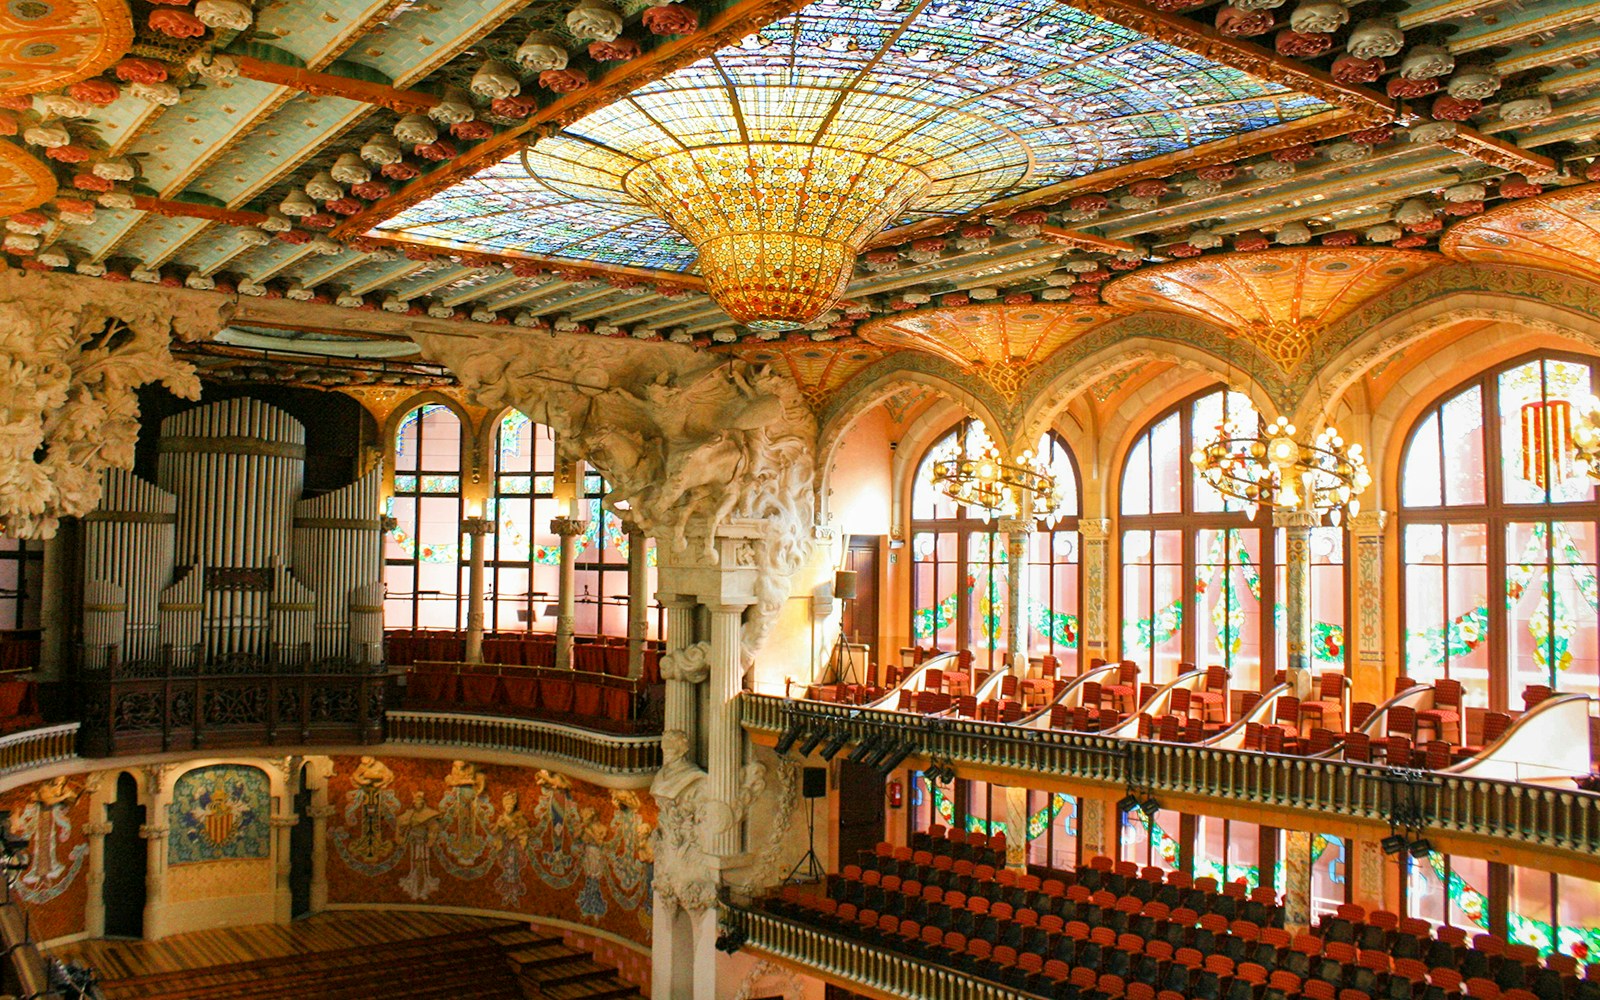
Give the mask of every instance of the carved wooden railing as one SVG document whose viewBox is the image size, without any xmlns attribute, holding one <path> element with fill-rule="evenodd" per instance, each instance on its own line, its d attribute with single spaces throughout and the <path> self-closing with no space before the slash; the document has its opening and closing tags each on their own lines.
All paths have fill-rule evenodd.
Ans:
<svg viewBox="0 0 1600 1000">
<path fill-rule="evenodd" d="M 151 662 L 117 662 L 114 657 L 101 658 L 104 668 L 82 670 L 77 680 L 82 699 L 81 753 L 91 757 L 153 752 L 282 745 L 370 744 L 382 741 L 388 673 L 381 665 L 318 661 L 301 663 L 246 659 L 189 667 L 166 656 Z"/>
<path fill-rule="evenodd" d="M 793 964 L 849 988 L 862 988 L 894 996 L 916 997 L 922 1000 L 1016 1000 L 1037 995 L 913 958 L 754 909 L 724 902 L 720 907 L 723 925 L 743 929 L 745 948 L 769 958 Z"/>
<path fill-rule="evenodd" d="M 661 739 L 660 735 L 626 736 L 603 733 L 552 722 L 515 718 L 434 712 L 392 711 L 387 715 L 389 742 L 394 743 L 492 750 L 536 755 L 613 774 L 643 774 L 657 771 L 661 765 Z"/>
<path fill-rule="evenodd" d="M 777 735 L 797 716 L 849 732 L 851 743 L 886 731 L 915 743 L 921 756 L 947 759 L 956 764 L 1112 787 L 1136 786 L 1154 793 L 1216 800 L 1386 824 L 1393 815 L 1397 795 L 1408 806 L 1414 801 L 1428 829 L 1509 840 L 1525 845 L 1590 854 L 1600 850 L 1600 794 L 1543 785 L 1411 771 L 1381 765 L 1109 737 L 1052 730 L 1028 730 L 1002 724 L 960 719 L 938 719 L 816 702 L 804 702 L 747 692 L 740 696 L 742 723 L 753 732 Z"/>
<path fill-rule="evenodd" d="M 75 722 L 37 727 L 16 732 L 0 737 L 0 775 L 22 771 L 68 760 L 76 756 L 79 723 Z"/>
</svg>

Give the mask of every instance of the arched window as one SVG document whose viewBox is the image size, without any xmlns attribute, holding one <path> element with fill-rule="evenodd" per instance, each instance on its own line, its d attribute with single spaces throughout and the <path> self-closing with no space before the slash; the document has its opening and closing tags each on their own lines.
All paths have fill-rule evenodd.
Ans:
<svg viewBox="0 0 1600 1000">
<path fill-rule="evenodd" d="M 1600 618 L 1596 536 L 1600 531 L 1600 508 L 1592 481 L 1574 471 L 1570 432 L 1573 403 L 1594 390 L 1591 359 L 1542 353 L 1503 365 L 1454 390 L 1420 417 L 1408 438 L 1399 486 L 1406 675 L 1425 684 L 1446 676 L 1462 683 L 1468 705 L 1519 708 L 1524 687 L 1537 684 L 1592 695 L 1600 692 L 1597 646 Z"/>
<path fill-rule="evenodd" d="M 934 456 L 946 450 L 964 434 L 982 434 L 981 425 L 968 418 L 949 431 L 930 447 L 918 467 L 912 493 L 912 639 L 918 646 L 935 646 L 946 651 L 971 650 L 979 667 L 997 669 L 1007 648 L 1007 536 L 980 511 L 960 506 L 933 487 L 931 478 Z M 1073 456 L 1058 435 L 1048 431 L 1036 446 L 1068 498 L 1064 514 L 1051 524 L 1039 524 L 1031 536 L 1023 618 L 1028 628 L 1027 647 L 1030 655 L 1055 654 L 1068 675 L 1076 672 L 1079 644 L 1080 547 L 1078 533 L 1079 481 Z"/>
<path fill-rule="evenodd" d="M 442 404 L 423 404 L 404 414 L 397 428 L 394 445 L 394 493 L 387 510 L 396 523 L 384 542 L 387 586 L 386 625 L 395 628 L 459 629 L 465 622 L 460 597 L 465 591 L 460 551 L 462 514 L 461 473 L 463 427 L 455 412 Z"/>
<path fill-rule="evenodd" d="M 1286 667 L 1285 590 L 1281 569 L 1282 532 L 1272 532 L 1266 511 L 1252 519 L 1242 503 L 1223 496 L 1196 474 L 1188 456 L 1227 419 L 1245 435 L 1256 432 L 1261 419 L 1247 395 L 1219 387 L 1198 393 L 1157 417 L 1140 435 L 1126 457 L 1121 484 L 1122 656 L 1148 667 L 1150 680 L 1164 683 L 1177 675 L 1179 663 L 1227 666 L 1235 689 L 1256 691 L 1269 685 L 1275 668 Z M 1345 555 L 1344 528 L 1317 528 L 1312 539 L 1313 666 L 1344 668 Z"/>
<path fill-rule="evenodd" d="M 551 522 L 563 509 L 555 497 L 557 468 L 556 443 L 551 429 L 512 409 L 501 419 L 497 434 L 495 494 L 492 513 L 497 525 L 489 551 L 491 576 L 487 589 L 492 596 L 487 623 L 493 630 L 555 631 L 555 617 L 545 613 L 558 601 L 560 556 L 559 539 L 551 529 Z M 575 574 L 575 631 L 579 634 L 627 636 L 629 539 L 619 518 L 604 509 L 602 501 L 608 488 L 601 475 L 586 473 L 579 515 L 587 521 L 587 529 L 577 542 Z M 654 545 L 647 553 L 647 594 L 654 595 Z M 657 631 L 658 621 L 651 620 L 651 635 Z"/>
</svg>

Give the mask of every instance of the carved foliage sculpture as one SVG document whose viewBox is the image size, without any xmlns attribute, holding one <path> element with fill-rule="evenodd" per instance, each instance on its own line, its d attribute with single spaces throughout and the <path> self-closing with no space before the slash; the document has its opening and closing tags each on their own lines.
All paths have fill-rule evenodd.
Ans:
<svg viewBox="0 0 1600 1000">
<path fill-rule="evenodd" d="M 451 367 L 479 404 L 493 410 L 508 405 L 553 428 L 564 460 L 583 459 L 596 467 L 612 486 L 606 506 L 677 552 L 686 549 L 692 536 L 704 548 L 699 557 L 712 560 L 711 540 L 728 518 L 755 518 L 769 530 L 755 551 L 758 605 L 746 620 L 741 642 L 747 663 L 764 638 L 786 596 L 789 578 L 804 560 L 811 521 L 815 422 L 794 383 L 764 367 L 720 359 L 671 345 L 624 343 L 565 335 L 538 337 L 413 335 L 428 358 Z"/>
<path fill-rule="evenodd" d="M 135 389 L 158 380 L 179 396 L 198 399 L 200 384 L 192 366 L 174 359 L 168 349 L 171 336 L 190 341 L 210 335 L 226 321 L 227 299 L 6 271 L 0 273 L 0 533 L 21 537 L 52 537 L 61 517 L 86 514 L 100 501 L 102 469 L 132 467 L 139 415 Z"/>
</svg>

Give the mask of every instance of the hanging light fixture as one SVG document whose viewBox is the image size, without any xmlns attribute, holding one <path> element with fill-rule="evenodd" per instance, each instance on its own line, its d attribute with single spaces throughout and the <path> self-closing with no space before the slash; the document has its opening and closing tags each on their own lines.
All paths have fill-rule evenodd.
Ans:
<svg viewBox="0 0 1600 1000">
<path fill-rule="evenodd" d="M 1006 518 L 1028 516 L 1040 520 L 1055 520 L 1067 500 L 1048 468 L 1031 450 L 1022 452 L 1015 461 L 1005 461 L 980 424 L 968 422 L 944 451 L 935 454 L 931 474 L 932 485 L 957 503 L 979 510 L 985 519 L 995 516 Z"/>
<path fill-rule="evenodd" d="M 1253 434 L 1226 417 L 1218 425 L 1214 437 L 1194 450 L 1190 460 L 1203 480 L 1220 493 L 1241 502 L 1252 519 L 1261 508 L 1311 511 L 1337 525 L 1345 515 L 1353 517 L 1360 511 L 1359 495 L 1372 483 L 1361 444 L 1347 444 L 1334 427 L 1326 427 L 1309 443 L 1296 439 L 1297 428 L 1281 416 Z"/>
</svg>

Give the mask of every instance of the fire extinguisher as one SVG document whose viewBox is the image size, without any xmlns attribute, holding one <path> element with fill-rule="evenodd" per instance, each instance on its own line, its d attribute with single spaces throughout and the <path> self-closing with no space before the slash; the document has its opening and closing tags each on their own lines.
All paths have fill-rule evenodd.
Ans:
<svg viewBox="0 0 1600 1000">
<path fill-rule="evenodd" d="M 887 789 L 889 804 L 891 808 L 900 809 L 903 805 L 903 786 L 901 781 L 897 780 L 892 780 L 887 783 Z"/>
</svg>

